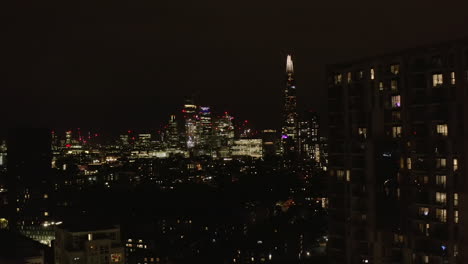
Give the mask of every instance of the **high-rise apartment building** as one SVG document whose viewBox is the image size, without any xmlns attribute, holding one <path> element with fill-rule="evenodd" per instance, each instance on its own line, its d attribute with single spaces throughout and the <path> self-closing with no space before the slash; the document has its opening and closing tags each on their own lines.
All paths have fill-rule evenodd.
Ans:
<svg viewBox="0 0 468 264">
<path fill-rule="evenodd" d="M 288 55 L 286 65 L 286 86 L 284 90 L 283 99 L 283 111 L 282 130 L 281 137 L 282 149 L 284 157 L 289 159 L 294 158 L 298 153 L 298 119 L 297 110 L 296 89 L 294 75 L 293 61 L 292 60 L 291 55 Z"/>
<path fill-rule="evenodd" d="M 403 51 L 328 67 L 329 147 L 329 175 L 330 183 L 329 204 L 330 230 L 328 248 L 331 263 L 468 263 L 467 245 L 468 227 L 467 173 L 466 169 L 468 144 L 468 40 Z"/>
<path fill-rule="evenodd" d="M 46 244 L 50 244 L 53 237 L 53 232 L 49 223 L 55 222 L 52 210 L 54 206 L 51 200 L 54 193 L 53 186 L 51 138 L 50 130 L 44 129 L 20 128 L 10 130 L 7 143 L 8 147 L 7 176 L 7 183 L 9 214 L 9 225 L 11 229 L 16 230 L 33 239 Z"/>
<path fill-rule="evenodd" d="M 125 264 L 125 249 L 121 241 L 120 232 L 120 228 L 113 226 L 85 226 L 80 224 L 72 226 L 68 225 L 64 227 L 57 228 L 56 233 L 56 238 L 54 250 L 55 252 L 55 264 L 72 264 L 76 263 L 83 264 L 106 263 Z"/>
</svg>

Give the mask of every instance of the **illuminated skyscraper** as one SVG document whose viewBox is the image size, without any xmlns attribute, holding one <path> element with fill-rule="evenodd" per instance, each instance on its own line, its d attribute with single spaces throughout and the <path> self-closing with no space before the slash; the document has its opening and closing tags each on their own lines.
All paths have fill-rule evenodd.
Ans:
<svg viewBox="0 0 468 264">
<path fill-rule="evenodd" d="M 166 139 L 167 137 L 167 142 L 169 147 L 174 148 L 178 148 L 180 145 L 179 135 L 178 130 L 178 126 L 175 115 L 171 115 L 170 118 L 167 128 L 166 135 L 167 133 Z"/>
<path fill-rule="evenodd" d="M 298 137 L 298 124 L 296 92 L 296 88 L 295 84 L 294 75 L 293 63 L 290 55 L 287 56 L 286 71 L 286 76 L 287 78 L 286 87 L 284 91 L 284 100 L 282 132 L 281 139 L 283 155 L 288 158 L 293 158 L 297 155 L 298 149 L 297 139 Z"/>
<path fill-rule="evenodd" d="M 319 166 L 321 158 L 319 136 L 318 134 L 319 128 L 318 118 L 315 112 L 307 111 L 302 117 L 298 124 L 298 138 L 299 152 L 302 159 L 313 161 Z"/>
<path fill-rule="evenodd" d="M 196 155 L 211 155 L 212 149 L 212 144 L 211 144 L 213 136 L 213 127 L 212 120 L 211 111 L 210 107 L 206 106 L 200 106 L 197 118 L 197 126 L 196 149 L 197 147 Z"/>
<path fill-rule="evenodd" d="M 226 112 L 225 114 L 217 119 L 215 123 L 214 129 L 214 133 L 216 140 L 216 147 L 218 150 L 218 157 L 226 157 L 230 156 L 230 148 L 233 144 L 234 140 L 234 127 L 232 121 L 233 117 Z"/>
<path fill-rule="evenodd" d="M 211 111 L 210 107 L 206 107 L 200 106 L 199 109 L 199 117 L 198 115 L 199 121 L 198 131 L 199 133 L 199 141 L 201 145 L 206 146 L 208 143 L 211 137 L 212 133 L 212 122 Z"/>
<path fill-rule="evenodd" d="M 193 99 L 188 98 L 190 99 L 186 99 L 183 110 L 182 110 L 185 123 L 185 139 L 187 149 L 191 149 L 195 147 L 197 134 L 197 117 L 196 113 L 197 107 L 194 103 Z"/>
</svg>

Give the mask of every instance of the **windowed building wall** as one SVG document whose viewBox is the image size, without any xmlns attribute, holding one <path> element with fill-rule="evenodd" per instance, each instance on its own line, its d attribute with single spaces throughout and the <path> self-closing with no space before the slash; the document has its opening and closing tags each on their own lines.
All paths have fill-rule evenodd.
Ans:
<svg viewBox="0 0 468 264">
<path fill-rule="evenodd" d="M 468 204 L 464 201 L 466 186 L 466 172 L 464 167 L 466 163 L 468 111 L 468 79 L 464 78 L 468 69 L 468 40 L 465 40 L 391 54 L 328 67 L 328 98 L 330 127 L 329 146 L 329 172 L 330 194 L 329 200 L 330 230 L 328 250 L 332 263 L 468 263 L 467 249 L 462 237 L 468 236 L 466 222 Z M 351 80 L 342 81 L 343 76 L 349 77 L 351 72 Z"/>
</svg>

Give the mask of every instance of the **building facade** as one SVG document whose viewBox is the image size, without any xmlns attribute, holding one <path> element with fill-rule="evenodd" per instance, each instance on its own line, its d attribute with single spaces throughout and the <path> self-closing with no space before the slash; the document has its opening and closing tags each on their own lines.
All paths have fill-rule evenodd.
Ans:
<svg viewBox="0 0 468 264">
<path fill-rule="evenodd" d="M 55 253 L 55 264 L 106 264 L 108 263 L 125 264 L 125 249 L 121 242 L 120 231 L 120 227 L 112 227 L 86 228 L 79 226 L 81 227 L 73 227 L 57 228 L 56 232 Z"/>
<path fill-rule="evenodd" d="M 468 118 L 468 40 L 420 48 L 328 67 L 328 97 L 330 132 L 329 137 L 329 202 L 330 230 L 328 248 L 331 263 L 468 263 L 466 247 L 468 202 L 466 198 L 467 130 Z"/>
<path fill-rule="evenodd" d="M 293 62 L 291 56 L 292 55 L 288 55 L 286 65 L 286 86 L 283 92 L 283 115 L 282 120 L 281 141 L 281 145 L 284 158 L 290 159 L 295 158 L 298 153 L 298 120 L 297 109 L 296 88 L 295 84 Z"/>
<path fill-rule="evenodd" d="M 51 139 L 51 132 L 47 129 L 19 128 L 10 130 L 8 135 L 7 188 L 7 192 L 9 212 L 8 215 L 9 228 L 18 231 L 28 237 L 45 244 L 50 245 L 54 237 L 53 227 L 49 223 L 55 222 L 55 218 L 53 210 L 54 206 L 52 199 L 54 191 L 53 186 L 52 158 Z"/>
<path fill-rule="evenodd" d="M 319 133 L 319 126 L 318 117 L 316 113 L 311 111 L 306 111 L 303 115 L 298 123 L 298 148 L 301 159 L 312 161 L 319 166 L 322 163 L 320 162 L 321 158 L 320 142 Z"/>
<path fill-rule="evenodd" d="M 193 99 L 186 99 L 183 110 L 182 109 L 183 115 L 183 117 L 185 125 L 185 134 L 184 136 L 186 148 L 189 150 L 195 147 L 197 140 L 198 142 L 197 136 L 198 138 L 197 127 L 197 107 L 194 103 Z"/>
</svg>

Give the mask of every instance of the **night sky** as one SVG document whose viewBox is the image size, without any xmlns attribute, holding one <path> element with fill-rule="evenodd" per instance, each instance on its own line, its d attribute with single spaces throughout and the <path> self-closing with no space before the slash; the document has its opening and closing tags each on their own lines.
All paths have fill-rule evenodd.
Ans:
<svg viewBox="0 0 468 264">
<path fill-rule="evenodd" d="M 435 6 L 429 1 L 187 1 L 64 1 L 57 1 L 18 1 L 0 11 L 3 18 L 1 69 L 1 118 L 3 127 L 25 124 L 36 126 L 63 127 L 157 127 L 172 113 L 180 111 L 185 95 L 196 94 L 198 104 L 210 105 L 221 111 L 228 110 L 238 117 L 249 120 L 259 128 L 276 127 L 280 126 L 281 96 L 285 81 L 284 73 L 286 54 L 292 51 L 295 67 L 300 109 L 314 109 L 326 115 L 326 89 L 324 83 L 324 65 L 361 57 L 468 36 L 468 1 L 437 1 Z"/>
</svg>

